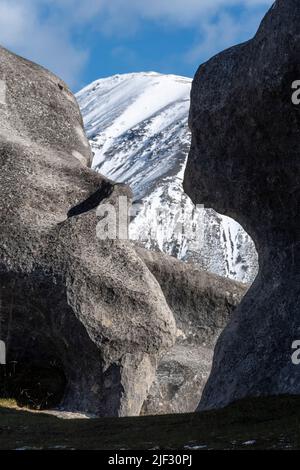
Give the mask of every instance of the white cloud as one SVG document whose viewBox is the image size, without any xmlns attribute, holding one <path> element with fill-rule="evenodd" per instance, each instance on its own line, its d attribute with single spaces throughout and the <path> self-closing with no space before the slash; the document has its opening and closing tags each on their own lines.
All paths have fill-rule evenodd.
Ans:
<svg viewBox="0 0 300 470">
<path fill-rule="evenodd" d="M 262 15 L 261 11 L 259 15 L 251 11 L 247 11 L 243 14 L 238 19 L 225 12 L 221 12 L 216 19 L 203 22 L 200 32 L 202 36 L 198 40 L 196 45 L 192 46 L 190 50 L 186 53 L 185 58 L 188 63 L 197 63 L 201 60 L 203 61 L 208 59 L 218 52 L 240 42 L 251 38 L 256 31 Z"/>
<path fill-rule="evenodd" d="M 103 12 L 111 24 L 118 24 L 125 19 L 131 18 L 137 20 L 145 19 L 162 20 L 181 26 L 188 26 L 198 24 L 205 20 L 223 12 L 233 7 L 241 7 L 249 10 L 259 7 L 264 7 L 265 9 L 272 4 L 274 0 L 107 0 L 103 6 Z"/>
<path fill-rule="evenodd" d="M 222 50 L 244 40 L 250 39 L 256 31 L 263 16 L 275 0 L 142 0 L 110 0 L 103 6 L 102 14 L 105 19 L 103 31 L 114 35 L 122 33 L 129 34 L 135 33 L 139 26 L 143 26 L 143 19 L 160 22 L 170 27 L 192 27 L 195 31 L 195 42 L 183 57 L 178 57 L 179 60 L 196 65 Z"/>
<path fill-rule="evenodd" d="M 23 32 L 26 21 L 26 11 L 22 5 L 13 2 L 5 1 L 0 1 L 0 24 L 1 38 L 4 43 L 8 42 L 14 45 L 17 43 L 17 38 L 21 36 Z"/>
<path fill-rule="evenodd" d="M 48 7 L 54 4 L 56 0 L 0 0 L 0 44 L 14 51 L 49 68 L 67 81 L 72 87 L 76 82 L 78 77 L 87 60 L 88 55 L 88 51 L 77 47 L 72 40 L 72 30 L 75 19 L 70 21 L 65 8 L 62 12 L 63 14 L 59 22 L 58 15 L 58 11 L 54 14 L 43 13 L 42 8 Z M 66 0 L 60 3 L 64 4 L 79 3 L 72 0 Z"/>
<path fill-rule="evenodd" d="M 52 70 L 74 86 L 86 64 L 89 50 L 76 45 L 74 38 L 77 32 L 84 34 L 85 28 L 91 28 L 103 34 L 118 35 L 134 34 L 138 29 L 143 27 L 143 20 L 162 22 L 171 28 L 186 27 L 194 28 L 198 41 L 185 56 L 187 61 L 197 61 L 238 41 L 245 31 L 251 33 L 265 10 L 272 4 L 272 0 L 0 0 L 0 43 L 18 53 L 44 65 Z M 232 7 L 240 7 L 244 13 L 237 24 L 234 15 L 230 13 Z"/>
</svg>

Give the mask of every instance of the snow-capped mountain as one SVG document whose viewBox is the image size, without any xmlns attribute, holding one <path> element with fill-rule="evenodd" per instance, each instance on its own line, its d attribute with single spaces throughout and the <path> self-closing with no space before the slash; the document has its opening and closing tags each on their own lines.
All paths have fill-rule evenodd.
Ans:
<svg viewBox="0 0 300 470">
<path fill-rule="evenodd" d="M 94 153 L 93 167 L 106 176 L 116 181 L 128 183 L 133 188 L 136 213 L 130 226 L 130 237 L 150 249 L 158 249 L 186 261 L 196 262 L 204 269 L 244 282 L 252 281 L 257 271 L 257 256 L 252 240 L 236 222 L 209 209 L 195 208 L 183 191 L 182 181 L 190 143 L 190 132 L 188 128 L 188 116 L 191 82 L 190 78 L 149 72 L 143 73 L 119 75 L 98 80 L 86 87 L 76 95 L 83 115 L 86 131 Z"/>
</svg>

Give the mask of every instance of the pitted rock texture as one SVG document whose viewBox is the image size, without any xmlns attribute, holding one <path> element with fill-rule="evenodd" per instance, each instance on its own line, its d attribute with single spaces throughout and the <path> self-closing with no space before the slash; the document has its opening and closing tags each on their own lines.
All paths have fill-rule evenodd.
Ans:
<svg viewBox="0 0 300 470">
<path fill-rule="evenodd" d="M 300 331 L 299 298 L 300 294 L 300 247 L 299 243 L 300 173 L 300 107 L 292 102 L 293 82 L 300 79 L 300 2 L 296 0 L 277 0 L 264 19 L 256 35 L 252 40 L 223 52 L 200 67 L 194 79 L 191 98 L 190 125 L 192 132 L 192 144 L 184 180 L 185 190 L 195 203 L 201 203 L 235 219 L 245 228 L 255 242 L 260 262 L 260 271 L 253 285 L 236 311 L 217 344 L 214 357 L 212 372 L 204 391 L 200 405 L 201 409 L 221 407 L 235 400 L 250 396 L 289 394 L 300 394 L 299 368 L 293 364 L 291 358 L 293 340 L 299 339 Z"/>
<path fill-rule="evenodd" d="M 97 217 L 96 208 L 99 203 L 112 203 L 117 209 L 118 195 L 131 198 L 130 190 L 125 185 L 117 185 L 89 169 L 91 153 L 82 125 L 82 120 L 76 100 L 63 82 L 46 70 L 0 48 L 0 77 L 1 89 L 0 112 L 0 159 L 1 163 L 0 202 L 1 219 L 0 224 L 0 339 L 6 343 L 8 362 L 16 361 L 19 368 L 23 364 L 62 369 L 67 382 L 62 405 L 67 410 L 82 411 L 104 416 L 138 415 L 154 377 L 157 359 L 160 353 L 173 345 L 175 333 L 174 319 L 157 282 L 146 266 L 127 242 L 117 241 L 101 241 L 96 236 Z"/>
<path fill-rule="evenodd" d="M 159 414 L 192 412 L 196 409 L 211 369 L 214 346 L 220 333 L 224 329 L 236 308 L 247 291 L 248 286 L 201 270 L 195 265 L 182 262 L 165 254 L 148 251 L 137 247 L 137 252 L 158 281 L 176 320 L 177 330 L 177 337 L 175 345 L 159 360 L 155 379 L 142 409 L 142 414 Z"/>
<path fill-rule="evenodd" d="M 210 372 L 211 368 L 213 353 L 213 348 L 205 347 L 193 344 L 177 342 L 175 346 L 168 351 L 161 359 L 158 364 L 155 379 L 151 387 L 147 398 L 144 403 L 141 414 L 145 415 L 168 414 L 190 413 L 195 411 L 199 402 L 204 387 Z"/>
</svg>

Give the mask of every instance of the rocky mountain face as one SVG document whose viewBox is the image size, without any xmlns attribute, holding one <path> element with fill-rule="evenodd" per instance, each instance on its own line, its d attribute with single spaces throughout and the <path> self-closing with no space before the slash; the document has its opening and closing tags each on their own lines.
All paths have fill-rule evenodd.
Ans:
<svg viewBox="0 0 300 470">
<path fill-rule="evenodd" d="M 183 192 L 182 181 L 191 139 L 188 123 L 188 112 L 190 104 L 191 79 L 183 77 L 153 73 L 141 73 L 116 76 L 98 80 L 85 88 L 76 95 L 82 112 L 86 131 L 94 154 L 93 167 L 109 178 L 129 184 L 134 194 L 133 218 L 130 228 L 130 237 L 146 248 L 161 251 L 185 261 L 192 261 L 205 270 L 243 282 L 252 282 L 257 272 L 257 254 L 251 239 L 237 222 L 212 210 L 200 207 L 196 209 L 188 197 Z"/>
<path fill-rule="evenodd" d="M 96 210 L 97 206 L 107 202 L 114 206 L 119 196 L 132 197 L 128 187 L 115 184 L 88 168 L 91 158 L 91 151 L 83 130 L 81 115 L 75 98 L 61 80 L 41 67 L 0 48 L 0 159 L 1 165 L 0 188 L 0 340 L 6 344 L 8 363 L 15 363 L 20 373 L 19 394 L 30 376 L 32 383 L 40 380 L 46 369 L 48 378 L 65 376 L 65 388 L 59 391 L 63 398 L 62 406 L 68 409 L 93 413 L 103 416 L 138 415 L 155 376 L 157 361 L 161 354 L 173 346 L 176 334 L 175 320 L 158 283 L 128 241 L 101 240 L 95 235 L 99 221 Z"/>
<path fill-rule="evenodd" d="M 192 131 L 192 143 L 184 180 L 185 190 L 195 203 L 202 202 L 220 212 L 232 217 L 242 224 L 255 242 L 261 260 L 259 274 L 217 343 L 211 375 L 204 391 L 200 405 L 201 409 L 221 407 L 244 397 L 283 394 L 300 395 L 299 366 L 292 361 L 293 342 L 299 340 L 300 328 L 299 304 L 300 288 L 300 252 L 299 245 L 300 171 L 300 123 L 299 100 L 295 99 L 295 90 L 299 87 L 300 71 L 300 4 L 298 0 L 277 0 L 264 19 L 256 35 L 252 40 L 221 53 L 200 67 L 192 85 L 190 123 Z"/>
</svg>

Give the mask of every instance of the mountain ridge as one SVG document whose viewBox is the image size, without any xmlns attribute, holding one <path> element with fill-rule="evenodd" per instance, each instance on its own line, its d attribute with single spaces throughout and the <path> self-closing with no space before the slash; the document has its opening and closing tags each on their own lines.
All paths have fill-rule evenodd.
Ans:
<svg viewBox="0 0 300 470">
<path fill-rule="evenodd" d="M 160 74 L 155 72 L 142 72 L 139 73 L 120 74 L 94 81 L 78 93 L 77 97 L 83 116 L 85 128 L 94 154 L 93 168 L 113 180 L 129 184 L 133 191 L 136 214 L 130 225 L 130 237 L 146 248 L 161 251 L 185 261 L 191 261 L 208 271 L 246 283 L 253 281 L 257 271 L 257 256 L 252 240 L 236 222 L 209 209 L 195 208 L 183 191 L 182 182 L 191 139 L 188 123 L 190 100 L 191 79 L 187 77 Z"/>
</svg>

